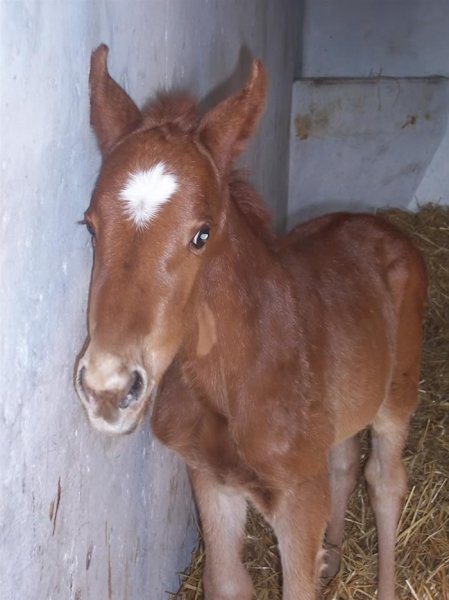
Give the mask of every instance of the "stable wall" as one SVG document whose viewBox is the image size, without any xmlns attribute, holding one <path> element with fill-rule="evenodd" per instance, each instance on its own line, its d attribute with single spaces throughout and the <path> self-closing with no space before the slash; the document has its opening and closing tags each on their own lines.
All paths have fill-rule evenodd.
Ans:
<svg viewBox="0 0 449 600">
<path fill-rule="evenodd" d="M 401 94 L 397 94 L 405 107 L 411 104 L 401 88 L 401 79 L 439 75 L 449 77 L 449 3 L 445 0 L 338 0 L 305 0 L 303 16 L 302 40 L 297 49 L 296 78 L 353 78 L 368 78 L 391 77 Z M 447 109 L 444 118 L 439 113 L 438 132 L 433 128 L 435 135 L 433 144 L 428 144 L 429 156 L 420 159 L 420 168 L 413 173 L 413 190 L 404 190 L 399 198 L 380 198 L 377 204 L 416 207 L 417 202 L 437 201 L 449 204 L 449 134 Z M 335 172 L 336 187 L 342 186 L 341 174 L 333 160 L 324 156 L 316 161 L 316 172 L 309 175 L 316 180 L 318 200 L 310 196 L 311 191 L 290 190 L 289 203 L 290 220 L 301 211 L 305 203 L 323 202 L 320 189 L 320 175 Z M 354 89 L 352 93 L 353 104 L 348 103 L 347 88 L 340 97 L 344 105 L 352 110 L 352 114 L 341 115 L 346 124 L 352 119 L 350 127 L 341 132 L 341 148 L 364 144 L 359 133 L 364 131 L 365 123 L 357 122 L 358 115 L 354 110 Z M 304 96 L 298 88 L 294 93 L 292 112 L 291 136 L 295 136 L 295 115 L 304 109 Z M 396 173 L 406 182 L 404 175 L 413 162 L 405 154 L 402 167 L 397 161 L 400 148 L 393 150 L 390 165 L 397 165 Z M 292 158 L 291 175 L 298 178 L 298 187 L 301 188 L 302 165 L 300 152 L 297 158 Z M 357 190 L 373 183 L 361 170 L 356 186 Z M 428 136 L 432 125 L 418 118 L 411 126 L 422 127 Z M 396 176 L 394 169 L 390 172 L 379 170 L 378 183 L 384 178 Z M 370 198 L 361 196 L 358 201 L 360 207 L 366 208 L 371 202 Z M 353 209 L 352 187 L 348 185 L 348 198 Z M 401 120 L 398 124 L 398 136 L 405 133 Z M 420 144 L 420 130 L 411 143 Z M 424 115 L 429 114 L 424 103 L 419 107 Z M 323 148 L 328 148 L 327 141 L 323 137 Z M 366 117 L 366 112 L 360 111 L 359 116 Z M 398 107 L 392 104 L 393 113 Z M 327 209 L 333 205 L 331 198 Z M 336 209 L 340 207 L 339 202 L 335 202 Z M 367 94 L 364 86 L 362 96 Z M 333 101 L 337 97 L 333 90 Z M 393 138 L 393 129 L 389 133 Z"/>
<path fill-rule="evenodd" d="M 287 194 L 289 107 L 294 64 L 296 10 L 301 4 L 292 0 L 136 0 L 18 1 L 0 2 L 0 163 L 1 183 L 0 206 L 0 371 L 2 396 L 0 402 L 0 596 L 9 600 L 112 600 L 160 600 L 177 588 L 177 572 L 186 566 L 196 534 L 190 489 L 183 464 L 153 439 L 147 422 L 139 432 L 124 438 L 107 437 L 91 430 L 73 390 L 71 370 L 85 336 L 87 295 L 92 250 L 87 232 L 77 224 L 87 206 L 99 164 L 99 155 L 89 126 L 87 77 L 91 50 L 104 41 L 110 46 L 110 71 L 140 104 L 160 86 L 187 85 L 201 97 L 220 86 L 208 100 L 236 90 L 248 74 L 250 54 L 263 58 L 271 81 L 266 116 L 245 163 L 253 169 L 253 178 L 282 223 L 285 215 Z"/>
</svg>

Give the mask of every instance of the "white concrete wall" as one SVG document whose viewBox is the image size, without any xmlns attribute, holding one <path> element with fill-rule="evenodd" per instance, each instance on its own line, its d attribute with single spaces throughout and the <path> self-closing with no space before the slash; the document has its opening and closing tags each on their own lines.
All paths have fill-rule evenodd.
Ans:
<svg viewBox="0 0 449 600">
<path fill-rule="evenodd" d="M 329 77 L 334 78 L 353 78 L 382 76 L 399 77 L 425 77 L 435 75 L 449 76 L 449 2 L 445 0 L 338 0 L 305 0 L 303 18 L 302 41 L 298 47 L 295 76 L 305 78 Z M 416 206 L 416 202 L 438 201 L 449 203 L 449 129 L 446 121 L 435 148 L 433 157 L 421 181 L 417 182 L 408 202 L 411 207 Z M 289 214 L 298 210 L 297 201 L 290 196 Z M 333 169 L 333 164 L 320 164 L 322 170 Z M 301 164 L 295 167 L 301 177 Z"/>
<path fill-rule="evenodd" d="M 436 77 L 424 78 L 346 78 L 324 79 L 301 79 L 294 83 L 292 101 L 289 192 L 291 200 L 289 218 L 290 225 L 309 217 L 335 210 L 369 211 L 388 206 L 407 207 L 434 161 L 435 153 L 440 146 L 447 126 L 449 102 L 449 79 Z M 446 170 L 442 169 L 441 176 L 446 177 Z"/>
<path fill-rule="evenodd" d="M 305 0 L 302 44 L 296 76 L 307 77 L 367 77 L 379 75 L 398 77 L 449 75 L 449 5 L 447 0 L 337 0 Z"/>
<path fill-rule="evenodd" d="M 287 200 L 288 132 L 290 94 L 294 60 L 293 33 L 297 3 L 293 0 L 47 0 L 3 0 L 0 4 L 0 241 L 0 390 L 0 597 L 9 600 L 160 600 L 177 587 L 176 571 L 186 566 L 195 536 L 191 498 L 185 471 L 176 458 L 153 440 L 147 426 L 128 438 L 107 438 L 91 430 L 72 389 L 72 365 L 85 335 L 85 315 L 91 256 L 90 243 L 85 229 L 76 224 L 87 205 L 99 163 L 95 141 L 89 129 L 87 81 L 90 51 L 102 41 L 111 45 L 110 70 L 140 103 L 160 85 L 187 84 L 201 96 L 234 75 L 227 88 L 234 90 L 247 74 L 248 51 L 264 59 L 271 82 L 268 112 L 247 163 L 254 169 L 254 178 L 282 222 Z"/>
</svg>

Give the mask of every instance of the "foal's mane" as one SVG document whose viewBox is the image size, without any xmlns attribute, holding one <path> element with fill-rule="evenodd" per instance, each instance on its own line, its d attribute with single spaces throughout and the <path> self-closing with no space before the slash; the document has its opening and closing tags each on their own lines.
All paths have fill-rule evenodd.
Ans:
<svg viewBox="0 0 449 600">
<path fill-rule="evenodd" d="M 199 122 L 199 106 L 197 100 L 189 94 L 183 91 L 178 91 L 170 92 L 162 91 L 143 108 L 143 128 L 147 129 L 169 125 L 185 133 L 192 132 L 195 130 Z"/>
<path fill-rule="evenodd" d="M 231 198 L 243 216 L 254 233 L 267 244 L 271 244 L 274 240 L 274 235 L 271 229 L 272 217 L 262 198 L 255 189 L 246 179 L 246 171 L 242 170 L 235 170 L 230 174 L 229 186 Z"/>
<path fill-rule="evenodd" d="M 195 135 L 200 121 L 200 114 L 199 105 L 196 99 L 188 93 L 180 91 L 170 92 L 161 92 L 143 110 L 142 129 L 167 126 L 183 133 Z M 272 216 L 261 197 L 251 184 L 247 180 L 248 171 L 240 169 L 233 169 L 229 176 L 229 186 L 231 198 L 234 203 L 247 222 L 253 232 L 266 243 L 270 243 L 275 239 L 271 229 Z"/>
</svg>

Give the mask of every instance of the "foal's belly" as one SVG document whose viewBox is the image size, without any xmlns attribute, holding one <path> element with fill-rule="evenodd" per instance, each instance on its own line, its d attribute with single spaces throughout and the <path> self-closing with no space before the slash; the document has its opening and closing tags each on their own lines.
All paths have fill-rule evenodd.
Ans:
<svg viewBox="0 0 449 600">
<path fill-rule="evenodd" d="M 361 368 L 358 372 L 354 369 L 339 385 L 334 385 L 330 401 L 333 407 L 334 421 L 334 442 L 339 443 L 351 437 L 371 424 L 374 420 L 379 409 L 386 397 L 388 390 L 390 378 L 387 365 L 381 362 L 374 368 L 372 364 Z"/>
<path fill-rule="evenodd" d="M 372 423 L 382 402 L 370 405 L 370 407 L 364 406 L 364 410 L 359 413 L 354 415 L 349 418 L 344 416 L 339 416 L 336 420 L 334 444 L 340 443 L 351 437 L 352 437 Z"/>
</svg>

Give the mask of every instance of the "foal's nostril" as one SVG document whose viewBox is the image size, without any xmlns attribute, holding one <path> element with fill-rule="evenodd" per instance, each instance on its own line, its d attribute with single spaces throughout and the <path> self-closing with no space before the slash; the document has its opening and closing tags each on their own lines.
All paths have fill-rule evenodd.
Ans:
<svg viewBox="0 0 449 600">
<path fill-rule="evenodd" d="M 83 365 L 82 367 L 78 369 L 78 371 L 76 381 L 76 386 L 83 394 L 83 395 L 87 397 L 87 396 L 84 389 L 84 384 L 83 379 L 86 368 Z"/>
<path fill-rule="evenodd" d="M 125 397 L 120 401 L 119 406 L 121 409 L 125 409 L 129 407 L 133 403 L 139 400 L 142 394 L 144 387 L 144 380 L 138 371 L 134 371 L 133 376 L 133 382 Z"/>
</svg>

